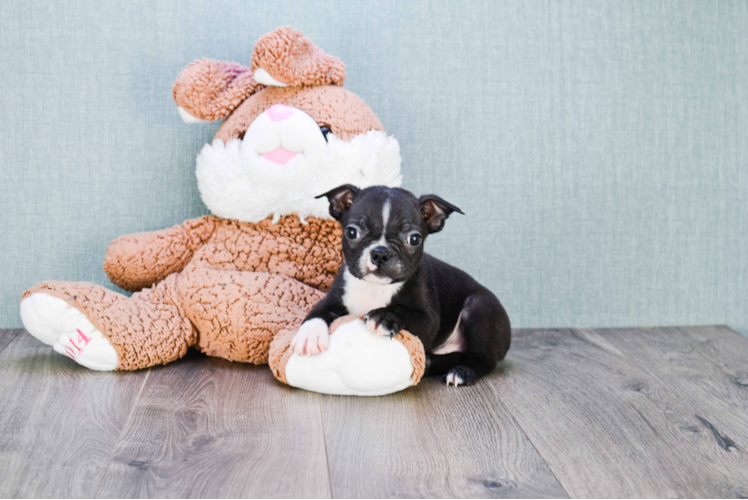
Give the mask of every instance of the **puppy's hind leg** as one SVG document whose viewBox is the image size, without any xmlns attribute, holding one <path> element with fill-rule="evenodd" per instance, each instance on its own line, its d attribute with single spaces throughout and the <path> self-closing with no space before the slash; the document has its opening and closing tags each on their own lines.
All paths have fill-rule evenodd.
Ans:
<svg viewBox="0 0 748 500">
<path fill-rule="evenodd" d="M 464 303 L 460 318 L 467 346 L 466 350 L 458 354 L 465 356 L 461 359 L 453 357 L 454 364 L 446 370 L 443 380 L 447 385 L 469 385 L 477 379 L 493 370 L 499 361 L 504 358 L 510 346 L 511 340 L 511 330 L 509 318 L 503 307 L 495 296 L 490 291 L 482 291 L 469 296 Z"/>
<path fill-rule="evenodd" d="M 454 352 L 446 354 L 426 354 L 426 369 L 425 376 L 433 376 L 444 375 L 452 368 L 457 365 L 464 364 L 467 358 L 467 354 L 462 352 Z"/>
</svg>

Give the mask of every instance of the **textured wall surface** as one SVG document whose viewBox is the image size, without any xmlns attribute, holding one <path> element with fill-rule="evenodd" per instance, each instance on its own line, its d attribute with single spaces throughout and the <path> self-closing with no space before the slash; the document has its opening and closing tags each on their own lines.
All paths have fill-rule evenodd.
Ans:
<svg viewBox="0 0 748 500">
<path fill-rule="evenodd" d="M 669 325 L 725 323 L 748 334 L 748 2 L 721 0 L 406 2 L 339 1 L 131 1 L 92 0 L 75 2 L 5 1 L 0 3 L 0 210 L 2 245 L 0 260 L 0 327 L 19 327 L 18 301 L 23 289 L 43 279 L 84 280 L 110 285 L 102 269 L 104 249 L 117 235 L 169 226 L 206 212 L 195 186 L 194 157 L 218 125 L 190 126 L 181 123 L 169 90 L 180 68 L 202 56 L 248 63 L 254 41 L 265 32 L 290 23 L 349 65 L 346 86 L 368 102 L 403 148 L 405 186 L 417 193 L 435 192 L 461 207 L 468 214 L 450 219 L 444 232 L 430 239 L 426 248 L 472 273 L 498 293 L 516 327 Z"/>
</svg>

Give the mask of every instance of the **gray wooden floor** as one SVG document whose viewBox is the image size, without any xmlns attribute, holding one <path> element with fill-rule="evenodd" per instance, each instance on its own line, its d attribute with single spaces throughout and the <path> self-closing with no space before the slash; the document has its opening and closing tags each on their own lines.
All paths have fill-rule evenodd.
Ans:
<svg viewBox="0 0 748 500">
<path fill-rule="evenodd" d="M 277 384 L 268 368 L 237 364 L 193 354 L 171 365 L 132 373 L 100 373 L 88 371 L 19 330 L 0 330 L 0 497 L 706 497 L 748 497 L 748 339 L 725 327 L 592 330 L 516 330 L 512 348 L 502 367 L 470 388 L 447 388 L 430 379 L 399 394 L 377 398 L 326 397 Z"/>
</svg>

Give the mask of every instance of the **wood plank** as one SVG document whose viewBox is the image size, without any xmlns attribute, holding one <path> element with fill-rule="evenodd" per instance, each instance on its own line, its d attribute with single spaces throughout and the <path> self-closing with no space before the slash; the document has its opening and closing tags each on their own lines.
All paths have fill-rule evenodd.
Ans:
<svg viewBox="0 0 748 500">
<path fill-rule="evenodd" d="M 86 370 L 20 331 L 0 331 L 0 496 L 93 496 L 100 482 L 99 496 L 330 496 L 322 436 L 322 417 L 328 449 L 332 492 L 335 496 L 474 496 L 478 497 L 565 496 L 561 483 L 572 496 L 748 496 L 748 370 L 748 340 L 725 327 L 556 331 L 518 331 L 506 366 L 471 388 L 445 388 L 428 379 L 416 388 L 384 398 L 322 397 L 322 415 L 318 396 L 274 383 L 266 367 L 254 367 L 195 356 L 151 373 L 99 373 Z M 101 482 L 107 463 L 113 455 L 110 468 Z"/>
<path fill-rule="evenodd" d="M 714 437 L 715 442 L 736 458 L 741 458 L 746 471 L 748 471 L 748 457 L 737 450 L 748 450 L 748 339 L 723 326 L 706 326 L 700 327 L 599 330 L 599 334 L 640 366 L 666 385 L 680 400 L 688 405 L 701 425 L 695 428 L 693 432 L 701 432 Z"/>
<path fill-rule="evenodd" d="M 0 353 L 17 337 L 25 330 L 22 329 L 0 329 Z"/>
<path fill-rule="evenodd" d="M 332 492 L 335 497 L 479 497 L 502 498 L 533 497 L 568 497 L 565 492 L 501 402 L 489 390 L 489 384 L 483 382 L 471 387 L 456 388 L 443 386 L 434 379 L 425 379 L 416 387 L 390 396 L 369 398 L 322 396 L 322 411 L 329 462 Z"/>
<path fill-rule="evenodd" d="M 330 493 L 318 395 L 290 388 L 275 381 L 267 366 L 255 366 L 227 361 L 196 354 L 164 367 L 154 368 L 124 432 L 96 496 L 103 497 L 329 497 Z"/>
<path fill-rule="evenodd" d="M 591 330 L 522 330 L 516 332 L 504 376 L 491 379 L 492 385 L 571 497 L 714 497 L 739 496 L 746 490 L 744 459 L 736 453 L 726 453 L 708 433 L 693 431 L 703 425 L 688 406 L 662 382 L 630 360 L 604 337 Z"/>
<path fill-rule="evenodd" d="M 123 428 L 129 412 L 146 377 L 147 372 L 121 373 L 92 371 L 57 353 L 28 334 L 22 333 L 0 353 L 0 465 L 0 497 L 92 497 L 101 478 Z"/>
</svg>

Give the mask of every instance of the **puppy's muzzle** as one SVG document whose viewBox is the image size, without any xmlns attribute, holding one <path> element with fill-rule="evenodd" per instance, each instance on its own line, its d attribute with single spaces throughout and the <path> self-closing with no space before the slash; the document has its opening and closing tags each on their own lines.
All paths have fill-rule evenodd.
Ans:
<svg viewBox="0 0 748 500">
<path fill-rule="evenodd" d="M 390 251 L 387 247 L 379 246 L 371 250 L 370 255 L 372 263 L 378 267 L 385 265 L 391 259 L 392 255 Z"/>
</svg>

